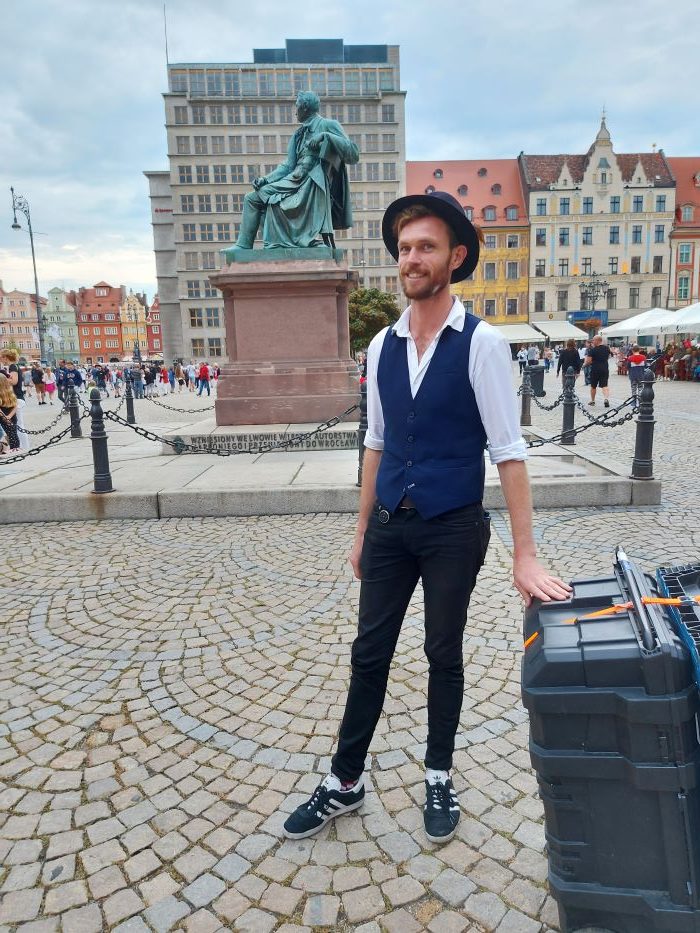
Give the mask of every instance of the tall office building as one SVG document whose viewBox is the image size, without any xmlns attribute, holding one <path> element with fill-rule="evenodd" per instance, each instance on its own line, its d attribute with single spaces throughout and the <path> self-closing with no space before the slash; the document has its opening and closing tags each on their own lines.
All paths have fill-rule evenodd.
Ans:
<svg viewBox="0 0 700 933">
<path fill-rule="evenodd" d="M 287 40 L 284 48 L 253 50 L 253 63 L 215 64 L 172 64 L 168 66 L 168 91 L 164 93 L 169 171 L 148 171 L 165 357 L 226 359 L 223 300 L 209 282 L 208 274 L 220 267 L 220 250 L 237 239 L 244 198 L 255 177 L 268 173 L 285 160 L 288 143 L 296 127 L 295 100 L 298 91 L 310 89 L 321 97 L 321 115 L 338 120 L 360 150 L 360 163 L 348 167 L 354 220 L 353 229 L 337 233 L 338 245 L 347 251 L 350 267 L 359 271 L 361 284 L 401 294 L 396 268 L 381 239 L 381 220 L 385 206 L 405 192 L 405 93 L 400 88 L 399 47 L 384 45 L 345 45 L 342 40 Z"/>
</svg>

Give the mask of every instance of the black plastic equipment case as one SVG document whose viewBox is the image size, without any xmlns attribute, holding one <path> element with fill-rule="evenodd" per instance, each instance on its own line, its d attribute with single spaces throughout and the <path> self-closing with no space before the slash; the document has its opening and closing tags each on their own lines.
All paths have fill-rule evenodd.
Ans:
<svg viewBox="0 0 700 933">
<path fill-rule="evenodd" d="M 562 930 L 567 933 L 590 926 L 622 933 L 700 933 L 700 769 L 699 702 L 688 651 L 675 633 L 662 607 L 644 604 L 641 597 L 658 595 L 653 584 L 619 550 L 614 577 L 574 581 L 572 598 L 565 602 L 534 604 L 525 613 L 525 650 L 522 666 L 522 696 L 530 715 L 530 752 L 544 806 L 551 890 L 558 903 Z M 624 612 L 612 612 L 613 605 L 632 603 Z"/>
</svg>

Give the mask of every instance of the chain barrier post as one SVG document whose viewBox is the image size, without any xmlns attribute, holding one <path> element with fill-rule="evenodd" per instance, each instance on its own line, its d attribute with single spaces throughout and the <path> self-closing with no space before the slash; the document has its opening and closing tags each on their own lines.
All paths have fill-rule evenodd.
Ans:
<svg viewBox="0 0 700 933">
<path fill-rule="evenodd" d="M 357 486 L 361 487 L 362 483 L 364 452 L 365 448 L 364 443 L 368 425 L 367 418 L 367 386 L 366 382 L 362 382 L 360 386 L 360 416 L 358 430 L 358 473 Z"/>
<path fill-rule="evenodd" d="M 80 405 L 77 393 L 74 385 L 70 385 L 67 393 L 68 405 L 68 409 L 70 417 L 71 427 L 70 434 L 71 438 L 82 438 L 81 418 L 80 411 Z"/>
<path fill-rule="evenodd" d="M 575 372 L 573 366 L 569 366 L 564 377 L 562 434 L 561 445 L 575 445 L 575 440 L 574 425 L 576 404 L 574 387 L 575 385 Z"/>
<path fill-rule="evenodd" d="M 101 404 L 101 395 L 99 389 L 93 388 L 90 393 L 91 440 L 92 446 L 94 470 L 94 484 L 93 493 L 100 494 L 114 491 L 109 465 L 107 438 L 104 422 L 104 415 Z"/>
<path fill-rule="evenodd" d="M 125 372 L 126 380 L 125 396 L 126 404 L 126 408 L 127 414 L 126 419 L 129 424 L 135 424 L 136 422 L 134 409 L 133 378 L 130 369 Z"/>
<path fill-rule="evenodd" d="M 653 440 L 655 419 L 654 418 L 654 385 L 655 379 L 653 371 L 649 368 L 645 368 L 642 380 L 642 387 L 639 396 L 639 405 L 636 426 L 635 451 L 632 466 L 631 478 L 642 480 L 653 479 Z"/>
<path fill-rule="evenodd" d="M 521 405 L 520 426 L 529 426 L 532 424 L 531 417 L 531 401 L 534 394 L 529 373 L 524 370 L 521 388 Z"/>
</svg>

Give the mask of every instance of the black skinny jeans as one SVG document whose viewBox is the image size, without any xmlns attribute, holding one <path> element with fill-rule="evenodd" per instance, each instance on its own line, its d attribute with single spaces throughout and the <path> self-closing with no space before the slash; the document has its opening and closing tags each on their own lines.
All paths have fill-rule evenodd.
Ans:
<svg viewBox="0 0 700 933">
<path fill-rule="evenodd" d="M 360 597 L 358 633 L 352 647 L 352 672 L 346 707 L 339 735 L 338 747 L 332 761 L 332 772 L 343 781 L 353 781 L 362 775 L 369 746 L 383 707 L 390 666 L 407 607 L 419 579 L 423 582 L 425 613 L 425 651 L 429 664 L 428 693 L 428 735 L 425 767 L 440 770 L 450 770 L 464 689 L 462 641 L 470 597 L 487 550 L 491 530 L 488 515 L 479 504 L 457 509 L 426 521 L 414 510 L 398 509 L 386 524 L 379 523 L 379 505 L 374 508 L 365 534 L 361 560 L 362 579 Z"/>
</svg>

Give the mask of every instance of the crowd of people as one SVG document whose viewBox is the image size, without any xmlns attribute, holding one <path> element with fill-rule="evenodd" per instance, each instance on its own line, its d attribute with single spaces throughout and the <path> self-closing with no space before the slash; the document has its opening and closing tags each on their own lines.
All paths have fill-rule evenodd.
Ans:
<svg viewBox="0 0 700 933">
<path fill-rule="evenodd" d="M 155 362 L 85 365 L 69 360 L 60 360 L 55 368 L 36 360 L 22 364 L 17 349 L 5 347 L 0 353 L 0 455 L 29 450 L 29 437 L 23 432 L 25 407 L 29 399 L 36 399 L 39 406 L 65 402 L 72 386 L 81 394 L 87 394 L 93 388 L 97 388 L 104 397 L 121 397 L 125 390 L 127 373 L 131 375 L 135 398 L 154 397 L 185 392 L 211 395 L 211 388 L 217 384 L 220 374 L 220 367 L 205 361 L 176 361 L 169 366 Z"/>
</svg>

